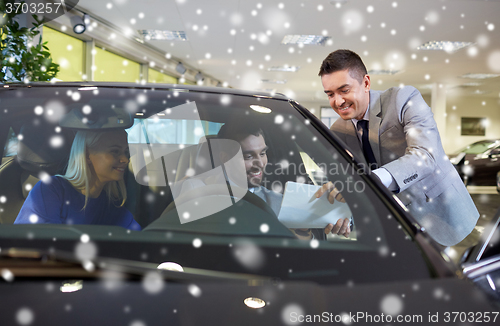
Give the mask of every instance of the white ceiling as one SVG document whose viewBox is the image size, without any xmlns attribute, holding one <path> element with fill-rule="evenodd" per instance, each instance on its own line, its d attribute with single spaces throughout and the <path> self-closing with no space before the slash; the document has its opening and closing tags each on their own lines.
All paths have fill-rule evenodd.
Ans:
<svg viewBox="0 0 500 326">
<path fill-rule="evenodd" d="M 369 70 L 375 68 L 390 69 L 392 65 L 403 72 L 390 76 L 372 75 L 372 88 L 383 89 L 402 84 L 417 86 L 425 93 L 428 86 L 434 83 L 441 84 L 448 89 L 448 95 L 465 95 L 500 98 L 500 78 L 478 81 L 458 77 L 468 73 L 500 73 L 500 0 L 349 0 L 339 8 L 327 0 L 98 0 L 80 0 L 78 7 L 82 10 L 106 20 L 120 28 L 136 30 L 153 29 L 185 31 L 188 38 L 186 42 L 148 41 L 151 45 L 189 65 L 235 88 L 254 89 L 271 89 L 290 96 L 301 102 L 326 101 L 318 74 L 320 63 L 330 52 L 340 48 L 348 48 L 360 54 Z M 280 44 L 286 34 L 319 34 L 325 33 L 333 39 L 333 45 L 318 46 L 308 45 L 301 47 Z M 442 41 L 468 41 L 476 44 L 453 53 L 416 50 L 416 46 L 431 40 Z M 270 66 L 281 66 L 286 64 L 300 67 L 300 71 L 293 73 L 266 71 Z M 259 83 L 260 79 L 287 80 L 286 84 Z M 470 82 L 481 82 L 480 86 L 459 87 Z M 486 93 L 473 95 L 477 91 Z"/>
</svg>

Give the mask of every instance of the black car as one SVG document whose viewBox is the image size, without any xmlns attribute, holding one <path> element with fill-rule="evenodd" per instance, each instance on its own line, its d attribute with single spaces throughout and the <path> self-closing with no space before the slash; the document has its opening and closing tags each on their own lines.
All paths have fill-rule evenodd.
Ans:
<svg viewBox="0 0 500 326">
<path fill-rule="evenodd" d="M 496 186 L 496 176 L 500 169 L 500 140 L 483 140 L 471 144 L 455 153 L 454 155 L 450 157 L 450 161 L 454 164 L 461 177 L 466 185 L 485 186 Z"/>
<path fill-rule="evenodd" d="M 478 322 L 499 323 L 500 260 L 497 225 L 493 226 L 480 245 L 467 251 L 458 264 L 438 245 L 412 217 L 398 199 L 358 165 L 358 161 L 318 119 L 298 103 L 281 95 L 181 85 L 89 83 L 42 83 L 4 85 L 0 90 L 0 141 L 4 144 L 0 174 L 0 269 L 2 274 L 0 315 L 3 325 L 291 325 L 302 323 L 355 323 L 472 324 Z M 39 224 L 36 217 L 26 224 L 14 224 L 22 206 L 37 182 L 47 182 L 49 175 L 64 175 L 75 131 L 87 129 L 98 131 L 125 129 L 128 135 L 130 162 L 123 176 L 127 190 L 126 206 L 143 231 L 133 231 L 117 225 L 66 223 Z M 233 161 L 236 171 L 245 158 L 237 142 L 226 142 L 218 136 L 222 126 L 235 122 L 260 126 L 264 133 L 268 162 L 263 185 L 280 196 L 292 184 L 314 189 L 328 181 L 334 182 L 346 201 L 343 208 L 352 218 L 354 227 L 349 237 L 331 235 L 304 240 L 280 221 L 288 216 L 279 215 L 232 175 L 226 166 Z M 193 179 L 205 180 L 207 184 L 182 195 L 182 184 Z M 235 145 L 232 158 L 218 161 L 217 148 Z M 209 184 L 205 177 L 213 173 L 224 177 L 221 185 Z M 316 212 L 298 211 L 299 218 Z"/>
<path fill-rule="evenodd" d="M 499 192 L 500 194 L 500 170 L 498 173 L 497 171 L 496 180 L 496 184 L 497 192 Z"/>
</svg>

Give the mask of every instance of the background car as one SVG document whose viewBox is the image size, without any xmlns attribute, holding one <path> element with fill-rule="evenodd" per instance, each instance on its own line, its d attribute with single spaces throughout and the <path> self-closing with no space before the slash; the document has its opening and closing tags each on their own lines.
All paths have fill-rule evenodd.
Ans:
<svg viewBox="0 0 500 326">
<path fill-rule="evenodd" d="M 0 312 L 4 324 L 76 325 L 103 324 L 149 325 L 166 323 L 176 325 L 289 325 L 307 321 L 316 322 L 372 323 L 377 320 L 422 323 L 498 322 L 499 253 L 495 225 L 481 244 L 489 253 L 470 251 L 463 257 L 466 274 L 411 216 L 397 197 L 363 171 L 347 148 L 316 118 L 298 103 L 283 96 L 226 89 L 178 85 L 151 85 L 108 83 L 5 84 L 0 90 L 0 142 L 4 143 L 0 176 L 0 268 L 3 280 L 0 285 L 3 301 Z M 117 226 L 65 224 L 12 224 L 34 184 L 46 180 L 48 175 L 63 174 L 75 131 L 88 128 L 103 131 L 113 127 L 127 130 L 131 157 L 125 177 L 128 197 L 125 205 L 144 230 L 132 231 Z M 228 181 L 223 188 L 215 187 L 203 195 L 180 196 L 177 187 L 190 178 L 203 178 L 212 173 L 228 174 L 224 170 L 229 161 L 217 162 L 216 148 L 225 144 L 216 136 L 222 125 L 236 121 L 258 125 L 264 131 L 269 160 L 263 185 L 278 193 L 283 193 L 288 182 L 317 186 L 328 180 L 340 187 L 356 227 L 348 238 L 330 234 L 326 239 L 300 240 L 278 220 L 272 209 L 242 185 L 238 186 Z M 237 150 L 231 160 L 244 159 L 237 143 Z M 197 220 L 185 220 L 197 213 Z"/>
<path fill-rule="evenodd" d="M 464 181 L 465 185 L 486 186 L 495 186 L 496 182 L 496 175 L 499 170 L 500 172 L 500 140 L 482 140 L 469 145 L 450 157 L 450 160 L 455 166 Z"/>
<path fill-rule="evenodd" d="M 497 171 L 496 180 L 496 184 L 497 192 L 499 192 L 500 194 L 500 170 L 498 173 Z"/>
</svg>

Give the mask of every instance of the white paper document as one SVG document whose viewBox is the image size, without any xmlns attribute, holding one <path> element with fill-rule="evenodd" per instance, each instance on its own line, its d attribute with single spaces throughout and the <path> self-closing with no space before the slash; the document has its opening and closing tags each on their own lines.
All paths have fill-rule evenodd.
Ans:
<svg viewBox="0 0 500 326">
<path fill-rule="evenodd" d="M 287 182 L 285 188 L 281 209 L 278 218 L 280 222 L 289 228 L 324 228 L 329 223 L 335 224 L 340 218 L 351 218 L 352 214 L 347 204 L 336 201 L 331 205 L 327 198 L 328 192 L 319 198 L 314 197 L 316 192 L 321 186 L 310 185 L 292 182 Z"/>
</svg>

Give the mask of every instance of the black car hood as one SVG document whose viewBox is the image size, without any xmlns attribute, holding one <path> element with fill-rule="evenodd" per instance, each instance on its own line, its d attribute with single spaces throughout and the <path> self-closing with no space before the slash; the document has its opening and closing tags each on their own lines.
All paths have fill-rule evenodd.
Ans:
<svg viewBox="0 0 500 326">
<path fill-rule="evenodd" d="M 345 324 L 395 324 L 399 314 L 409 324 L 461 324 L 468 319 L 477 322 L 484 320 L 482 312 L 490 312 L 490 318 L 494 317 L 491 312 L 498 310 L 491 305 L 481 292 L 466 280 L 454 279 L 434 279 L 432 280 L 364 285 L 351 284 L 343 286 L 321 286 L 311 283 L 289 282 L 254 286 L 237 283 L 190 283 L 166 282 L 160 292 L 150 294 L 142 281 L 123 281 L 109 287 L 105 281 L 85 280 L 80 291 L 65 294 L 59 290 L 60 282 L 43 280 L 33 280 L 0 284 L 0 290 L 4 299 L 0 309 L 4 325 L 17 325 L 30 318 L 32 325 L 247 325 L 294 325 L 301 321 L 305 324 L 338 323 L 342 317 Z M 242 302 L 247 297 L 261 298 L 268 304 L 260 309 L 251 309 Z M 470 311 L 476 313 L 469 316 Z"/>
</svg>

